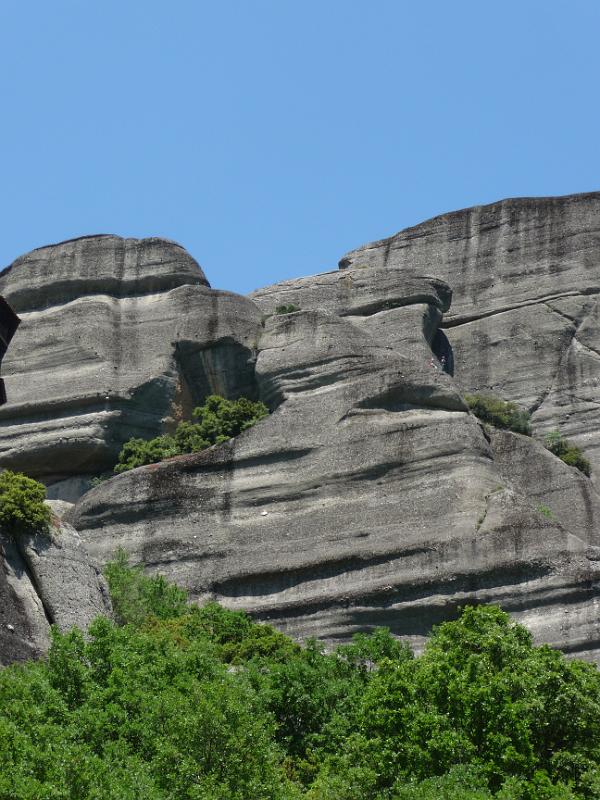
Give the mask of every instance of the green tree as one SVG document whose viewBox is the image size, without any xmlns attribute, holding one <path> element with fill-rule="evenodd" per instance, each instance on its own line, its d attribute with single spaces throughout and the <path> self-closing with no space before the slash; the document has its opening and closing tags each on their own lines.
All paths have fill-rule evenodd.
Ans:
<svg viewBox="0 0 600 800">
<path fill-rule="evenodd" d="M 222 443 L 238 435 L 269 414 L 268 409 L 262 402 L 255 402 L 243 397 L 232 401 L 216 395 L 207 396 L 205 404 L 194 409 L 193 416 L 196 422 L 180 422 L 173 436 L 165 435 L 149 440 L 135 438 L 128 441 L 121 450 L 118 462 L 114 469 L 116 474 L 141 466 L 153 463 L 178 455 L 199 452 L 213 445 Z"/>
<path fill-rule="evenodd" d="M 50 527 L 51 513 L 49 507 L 45 505 L 46 489 L 44 485 L 33 479 L 22 474 L 6 470 L 0 473 L 0 529 L 10 536 L 17 536 L 30 533 L 47 533 Z"/>
<path fill-rule="evenodd" d="M 447 774 L 461 764 L 476 768 L 485 788 L 500 796 L 521 798 L 570 797 L 567 788 L 579 797 L 594 797 L 600 759 L 600 674 L 595 666 L 565 659 L 563 655 L 546 647 L 533 647 L 529 631 L 513 622 L 505 613 L 494 607 L 465 608 L 458 621 L 446 623 L 435 630 L 422 656 L 409 662 L 384 661 L 372 676 L 353 715 L 349 737 L 329 743 L 330 753 L 324 760 L 326 773 L 343 775 L 357 764 L 374 775 L 370 792 L 392 791 L 392 787 Z"/>
<path fill-rule="evenodd" d="M 185 593 L 159 576 L 146 576 L 121 553 L 106 570 L 119 624 L 99 617 L 87 632 L 54 633 L 48 659 L 0 670 L 0 800 L 300 800 L 557 800 L 596 800 L 600 795 L 600 674 L 595 666 L 565 657 L 547 647 L 535 647 L 528 631 L 495 606 L 466 607 L 456 620 L 436 627 L 422 655 L 414 656 L 385 629 L 355 636 L 352 642 L 327 653 L 315 640 L 300 646 L 267 625 L 255 623 L 247 614 L 210 603 L 202 607 L 188 604 Z"/>
<path fill-rule="evenodd" d="M 104 571 L 109 587 L 114 614 L 119 624 L 132 624 L 139 627 L 153 617 L 164 620 L 179 617 L 188 610 L 187 593 L 176 585 L 168 583 L 163 576 L 145 576 L 141 567 L 131 567 L 128 562 L 127 553 L 120 548 L 116 553 L 114 559 L 106 565 Z"/>
</svg>

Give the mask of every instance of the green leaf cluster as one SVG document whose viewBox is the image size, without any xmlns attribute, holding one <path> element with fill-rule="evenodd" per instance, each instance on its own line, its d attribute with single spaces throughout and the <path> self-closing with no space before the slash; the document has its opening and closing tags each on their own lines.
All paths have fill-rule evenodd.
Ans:
<svg viewBox="0 0 600 800">
<path fill-rule="evenodd" d="M 518 408 L 516 404 L 502 400 L 496 397 L 478 394 L 466 394 L 465 399 L 471 411 L 484 422 L 499 428 L 531 436 L 530 414 L 526 411 Z"/>
<path fill-rule="evenodd" d="M 301 310 L 299 306 L 292 304 L 283 304 L 276 307 L 275 313 L 278 315 L 284 315 L 296 312 Z"/>
<path fill-rule="evenodd" d="M 133 438 L 126 442 L 120 453 L 118 462 L 114 469 L 114 473 L 120 473 L 143 465 L 155 463 L 174 456 L 198 452 L 216 444 L 222 443 L 237 435 L 268 415 L 268 408 L 261 402 L 255 402 L 243 397 L 232 402 L 218 395 L 211 395 L 206 398 L 205 404 L 195 409 L 193 415 L 195 422 L 181 422 L 173 435 L 164 435 L 148 440 Z"/>
<path fill-rule="evenodd" d="M 12 537 L 33 533 L 47 533 L 50 525 L 51 513 L 49 508 L 45 505 L 46 489 L 44 485 L 33 479 L 21 473 L 5 470 L 0 475 L 0 530 Z"/>
<path fill-rule="evenodd" d="M 562 436 L 558 430 L 547 433 L 544 442 L 547 449 L 568 465 L 576 468 L 589 477 L 591 473 L 591 466 L 589 461 L 585 458 L 581 449 L 574 445 L 567 439 Z"/>
<path fill-rule="evenodd" d="M 255 623 L 248 615 L 210 603 L 202 607 L 187 605 L 184 592 L 158 576 L 145 576 L 139 568 L 130 568 L 122 552 L 106 571 L 120 625 L 98 617 L 85 638 L 80 632 L 54 633 L 49 659 L 0 671 L 0 800 L 182 800 L 493 800 L 593 800 L 600 797 L 600 674 L 595 666 L 566 658 L 547 647 L 534 647 L 529 633 L 495 606 L 466 607 L 457 620 L 439 625 L 419 658 L 384 629 L 355 636 L 352 642 L 327 653 L 314 640 L 300 646 L 269 626 Z"/>
</svg>

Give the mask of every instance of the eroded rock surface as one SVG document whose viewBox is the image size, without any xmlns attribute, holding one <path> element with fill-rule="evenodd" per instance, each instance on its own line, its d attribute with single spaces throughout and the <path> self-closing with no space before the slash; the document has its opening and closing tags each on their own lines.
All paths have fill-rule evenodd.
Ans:
<svg viewBox="0 0 600 800">
<path fill-rule="evenodd" d="M 112 236 L 89 237 L 42 248 L 20 258 L 0 275 L 0 292 L 18 310 L 23 321 L 3 365 L 9 401 L 0 411 L 0 466 L 23 471 L 51 485 L 50 496 L 73 500 L 89 487 L 88 477 L 112 468 L 123 442 L 133 436 L 148 438 L 172 427 L 178 419 L 185 418 L 209 390 L 234 395 L 254 393 L 253 361 L 261 315 L 255 305 L 241 296 L 211 290 L 198 264 L 178 244 L 160 239 L 123 239 Z"/>
<path fill-rule="evenodd" d="M 67 514 L 95 564 L 106 562 L 120 545 L 130 552 L 134 561 L 187 587 L 198 602 L 212 597 L 231 607 L 245 609 L 296 636 L 338 641 L 381 624 L 420 647 L 433 624 L 452 617 L 465 602 L 498 602 L 530 627 L 537 639 L 596 660 L 600 653 L 600 499 L 593 481 L 600 471 L 600 348 L 596 304 L 600 289 L 600 194 L 562 198 L 508 201 L 443 216 L 346 255 L 339 270 L 267 287 L 248 299 L 212 290 L 194 261 L 173 242 L 96 237 L 33 252 L 0 276 L 0 291 L 12 297 L 24 319 L 6 364 L 12 403 L 0 414 L 0 465 L 14 465 L 44 477 L 65 498 L 83 492 L 89 475 L 113 463 L 122 440 L 132 435 L 151 436 L 172 426 L 210 391 L 261 397 L 273 414 L 225 445 L 122 474 L 84 494 Z M 592 481 L 553 457 L 536 439 L 486 429 L 467 411 L 462 391 L 489 391 L 533 410 L 536 437 L 556 426 L 582 447 L 595 466 Z M 16 608 L 33 608 L 38 589 L 29 590 L 25 575 Z M 62 288 L 34 288 L 56 262 Z M 15 591 L 13 556 L 8 552 L 2 592 Z M 43 650 L 43 626 L 24 640 Z M 300 312 L 275 314 L 279 305 L 296 305 Z M 89 268 L 91 252 L 99 267 Z"/>
<path fill-rule="evenodd" d="M 524 619 L 539 639 L 594 658 L 600 637 L 595 615 L 600 571 L 595 549 L 599 542 L 583 505 L 571 521 L 565 514 L 548 517 L 541 505 L 556 506 L 562 493 L 581 488 L 579 476 L 532 441 L 520 436 L 514 446 L 493 441 L 467 411 L 453 381 L 441 368 L 428 347 L 446 302 L 424 279 L 418 292 L 410 281 L 405 306 L 399 279 L 395 286 L 397 306 L 364 316 L 315 310 L 270 317 L 266 322 L 256 368 L 261 397 L 278 408 L 270 417 L 225 446 L 127 473 L 90 492 L 75 507 L 72 519 L 96 559 L 108 560 L 117 542 L 133 554 L 134 559 L 184 585 L 198 601 L 213 598 L 271 621 L 295 637 L 314 635 L 331 642 L 376 625 L 386 625 L 419 648 L 432 625 L 450 617 L 466 602 L 497 602 Z M 549 500 L 550 484 L 525 491 L 517 477 L 510 479 L 510 458 L 518 458 L 519 446 L 531 465 L 540 454 L 555 476 L 555 497 Z M 595 512 L 599 502 L 589 481 L 583 478 Z M 562 614 L 566 604 L 572 611 L 570 618 Z"/>
<path fill-rule="evenodd" d="M 534 426 L 538 436 L 557 427 L 585 451 L 595 467 L 593 481 L 598 482 L 600 474 L 600 192 L 562 197 L 515 199 L 446 214 L 349 253 L 340 260 L 341 271 L 351 268 L 398 271 L 407 278 L 425 273 L 447 281 L 454 291 L 453 306 L 443 323 L 454 350 L 457 382 L 464 390 L 490 392 L 515 401 L 534 412 Z M 275 301 L 276 286 L 254 295 L 259 303 Z M 281 296 L 288 296 L 287 287 L 281 286 Z M 306 303 L 305 295 L 296 299 L 299 304 Z"/>
<path fill-rule="evenodd" d="M 55 624 L 63 631 L 75 626 L 85 629 L 96 615 L 111 613 L 107 587 L 98 567 L 93 564 L 79 534 L 55 515 L 49 534 L 20 536 L 15 540 L 0 533 L 0 665 L 38 657 L 46 652 L 50 639 L 50 625 Z"/>
</svg>

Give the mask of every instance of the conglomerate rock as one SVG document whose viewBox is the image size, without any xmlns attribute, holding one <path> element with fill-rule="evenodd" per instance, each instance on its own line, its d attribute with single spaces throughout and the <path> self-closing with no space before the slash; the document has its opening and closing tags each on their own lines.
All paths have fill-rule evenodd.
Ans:
<svg viewBox="0 0 600 800">
<path fill-rule="evenodd" d="M 21 376 L 20 400 L 0 413 L 0 465 L 28 463 L 49 482 L 67 476 L 74 480 L 105 469 L 123 438 L 166 430 L 209 391 L 260 396 L 274 413 L 235 439 L 201 453 L 179 457 L 117 476 L 84 494 L 67 514 L 93 560 L 102 563 L 123 546 L 135 561 L 184 585 L 198 602 L 212 597 L 233 608 L 243 608 L 298 637 L 314 635 L 331 643 L 381 624 L 420 647 L 432 625 L 450 617 L 466 602 L 498 602 L 530 627 L 537 639 L 596 660 L 600 654 L 600 500 L 593 481 L 553 457 L 536 439 L 555 426 L 581 445 L 597 468 L 600 431 L 595 309 L 600 251 L 600 194 L 565 198 L 511 201 L 446 215 L 348 254 L 338 270 L 265 288 L 248 299 L 210 289 L 193 261 L 176 245 L 156 240 L 128 241 L 136 265 L 107 290 L 88 283 L 87 255 L 65 257 L 74 243 L 60 245 L 68 289 L 65 302 L 51 289 L 52 306 L 44 310 L 38 294 L 18 275 L 20 260 L 0 279 L 30 304 L 11 353 L 9 376 Z M 485 429 L 467 410 L 461 391 L 488 391 L 532 409 L 535 438 Z M 110 400 L 105 409 L 69 401 L 69 387 L 58 388 L 47 376 L 48 359 L 58 374 L 71 363 L 76 397 L 90 398 L 98 381 Z M 47 380 L 53 388 L 53 405 L 37 409 L 26 393 Z M 150 249 L 164 255 L 148 257 L 154 290 L 135 283 Z M 87 372 L 77 334 L 101 355 Z M 122 239 L 96 238 L 88 246 L 122 253 Z M 280 304 L 300 308 L 294 313 L 274 314 Z"/>
</svg>

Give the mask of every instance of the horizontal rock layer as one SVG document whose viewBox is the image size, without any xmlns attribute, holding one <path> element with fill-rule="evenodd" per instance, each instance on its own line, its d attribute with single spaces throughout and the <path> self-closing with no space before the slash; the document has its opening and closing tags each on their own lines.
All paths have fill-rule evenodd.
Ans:
<svg viewBox="0 0 600 800">
<path fill-rule="evenodd" d="M 0 465 L 26 465 L 64 496 L 83 492 L 89 474 L 107 468 L 124 438 L 168 430 L 210 391 L 261 397 L 274 413 L 232 441 L 199 454 L 177 458 L 115 477 L 84 494 L 68 514 L 92 560 L 102 563 L 123 546 L 135 561 L 182 584 L 198 602 L 210 598 L 248 611 L 298 637 L 314 635 L 332 643 L 382 624 L 420 648 L 432 625 L 450 617 L 466 602 L 497 602 L 531 627 L 537 639 L 593 659 L 599 658 L 600 502 L 594 482 L 562 463 L 533 438 L 484 429 L 465 407 L 462 390 L 491 391 L 532 409 L 536 436 L 557 425 L 583 447 L 595 465 L 598 459 L 596 320 L 599 194 L 564 198 L 510 201 L 443 216 L 346 255 L 337 271 L 266 287 L 248 299 L 210 289 L 196 264 L 176 245 L 158 240 L 135 241 L 101 237 L 88 244 L 101 266 L 97 282 L 80 243 L 65 243 L 43 255 L 47 264 L 57 262 L 63 289 L 40 289 L 19 273 L 24 264 L 52 284 L 35 251 L 0 277 L 0 290 L 15 298 L 24 320 L 6 361 L 11 403 L 0 414 Z M 22 607 L 34 618 L 35 595 L 23 590 Z M 300 307 L 298 312 L 276 314 L 280 305 Z"/>
<path fill-rule="evenodd" d="M 268 620 L 294 636 L 314 635 L 331 642 L 347 639 L 353 633 L 384 624 L 419 648 L 432 625 L 456 614 L 457 606 L 466 602 L 498 602 L 525 620 L 538 639 L 595 659 L 600 640 L 595 614 L 600 574 L 596 522 L 600 502 L 590 482 L 526 437 L 498 433 L 491 440 L 468 412 L 448 375 L 427 360 L 427 337 L 414 335 L 415 317 L 403 306 L 381 312 L 394 318 L 394 346 L 382 344 L 380 326 L 371 334 L 363 325 L 321 311 L 301 312 L 268 318 L 260 345 L 257 374 L 261 396 L 278 406 L 274 414 L 227 445 L 126 473 L 91 491 L 75 507 L 72 520 L 96 559 L 108 560 L 117 544 L 126 548 L 135 560 L 185 586 L 196 600 L 214 599 Z M 527 486 L 510 464 L 515 460 L 526 474 L 539 461 L 545 466 Z M 565 496 L 580 501 L 571 515 L 561 510 Z M 420 323 L 432 316 L 416 304 Z"/>
<path fill-rule="evenodd" d="M 178 419 L 189 416 L 192 409 L 210 390 L 233 395 L 254 393 L 253 361 L 261 315 L 254 304 L 242 297 L 210 289 L 199 266 L 179 245 L 159 239 L 133 240 L 107 236 L 72 241 L 39 250 L 21 258 L 0 275 L 0 291 L 19 309 L 23 321 L 4 363 L 9 402 L 0 412 L 0 466 L 21 470 L 52 485 L 51 496 L 74 499 L 89 485 L 86 478 L 112 468 L 123 443 L 132 436 L 148 438 L 172 427 Z"/>
<path fill-rule="evenodd" d="M 600 226 L 600 192 L 562 197 L 507 200 L 444 215 L 348 253 L 340 262 L 341 271 L 361 266 L 371 270 L 399 271 L 406 278 L 427 273 L 448 282 L 454 291 L 453 308 L 443 321 L 455 355 L 457 382 L 467 391 L 491 392 L 532 410 L 537 435 L 557 428 L 584 449 L 595 468 L 593 478 L 596 483 L 600 477 Z"/>
</svg>

